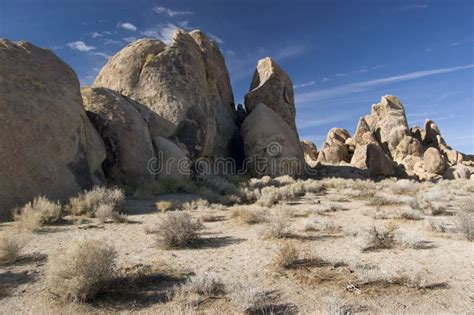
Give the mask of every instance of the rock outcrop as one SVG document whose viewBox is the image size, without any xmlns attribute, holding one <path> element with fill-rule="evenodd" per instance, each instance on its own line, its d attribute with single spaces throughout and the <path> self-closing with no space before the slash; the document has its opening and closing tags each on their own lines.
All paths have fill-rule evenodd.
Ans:
<svg viewBox="0 0 474 315">
<path fill-rule="evenodd" d="M 251 113 L 259 104 L 263 103 L 278 114 L 296 133 L 297 130 L 295 120 L 296 111 L 294 98 L 293 83 L 289 77 L 274 60 L 268 57 L 258 61 L 257 66 L 251 84 L 250 90 L 245 96 L 245 106 L 248 113 Z"/>
<path fill-rule="evenodd" d="M 351 163 L 354 166 L 361 169 L 367 169 L 371 177 L 382 176 L 395 176 L 396 173 L 394 163 L 390 158 L 384 151 L 380 145 L 376 143 L 371 143 L 363 145 L 357 147 L 352 158 Z"/>
<path fill-rule="evenodd" d="M 107 157 L 103 164 L 103 170 L 109 182 L 112 183 L 135 186 L 155 179 L 155 175 L 148 168 L 150 161 L 156 157 L 147 123 L 136 108 L 140 105 L 116 92 L 103 88 L 83 88 L 81 91 L 83 96 L 84 106 L 93 124 L 100 134 L 105 144 L 107 151 Z"/>
<path fill-rule="evenodd" d="M 304 155 L 305 160 L 308 165 L 313 166 L 317 163 L 318 153 L 316 145 L 312 142 L 307 140 L 304 140 L 300 142 Z"/>
<path fill-rule="evenodd" d="M 409 129 L 404 108 L 400 101 L 394 96 L 387 95 L 382 97 L 380 103 L 372 105 L 371 114 L 359 119 L 354 135 L 351 138 L 346 129 L 334 128 L 329 131 L 327 138 L 318 156 L 318 162 L 335 165 L 344 165 L 350 160 L 353 166 L 363 169 L 368 169 L 371 176 L 391 176 L 404 177 L 409 176 L 425 180 L 440 179 L 447 167 L 462 164 L 465 158 L 463 154 L 454 150 L 446 144 L 437 125 L 431 120 L 426 120 L 423 128 L 415 126 Z M 462 178 L 468 176 L 463 168 L 459 167 L 447 173 L 445 178 Z"/>
<path fill-rule="evenodd" d="M 27 42 L 13 43 L 7 40 L 0 40 L 0 164 L 1 173 L 0 180 L 0 217 L 5 218 L 10 215 L 12 208 L 23 204 L 40 195 L 44 195 L 51 199 L 64 200 L 84 189 L 103 182 L 101 165 L 105 157 L 105 150 L 103 142 L 89 120 L 82 106 L 79 82 L 73 70 L 49 50 L 39 48 Z"/>
<path fill-rule="evenodd" d="M 245 119 L 241 130 L 244 146 L 245 157 L 248 159 L 247 167 L 252 175 L 256 176 L 271 175 L 269 176 L 290 175 L 296 177 L 303 176 L 304 172 L 304 156 L 297 133 L 277 113 L 264 104 L 258 104 Z"/>
<path fill-rule="evenodd" d="M 371 114 L 364 117 L 371 131 L 375 133 L 377 139 L 385 150 L 393 156 L 398 145 L 404 137 L 404 136 L 409 134 L 409 130 L 404 108 L 400 101 L 395 96 L 387 95 L 382 97 L 380 103 L 372 105 Z"/>
<path fill-rule="evenodd" d="M 332 128 L 328 133 L 326 140 L 318 156 L 317 161 L 326 164 L 337 165 L 342 162 L 350 162 L 350 157 L 348 147 L 346 146 L 346 142 L 350 137 L 349 133 L 346 129 L 340 128 Z"/>
<path fill-rule="evenodd" d="M 171 141 L 162 137 L 156 137 L 152 139 L 157 159 L 157 161 L 155 173 L 156 173 L 156 180 L 159 181 L 165 180 L 166 181 L 183 182 L 188 179 L 191 174 L 190 167 L 191 163 L 184 151 Z"/>
<path fill-rule="evenodd" d="M 211 159 L 230 156 L 232 141 L 238 134 L 232 91 L 226 66 L 218 46 L 199 31 L 187 33 L 179 29 L 174 35 L 171 45 L 167 46 L 159 40 L 143 39 L 130 44 L 111 58 L 101 71 L 95 81 L 94 86 L 112 89 L 146 106 L 170 123 L 173 127 L 171 139 L 187 151 L 188 156 L 194 160 L 200 157 Z"/>
</svg>

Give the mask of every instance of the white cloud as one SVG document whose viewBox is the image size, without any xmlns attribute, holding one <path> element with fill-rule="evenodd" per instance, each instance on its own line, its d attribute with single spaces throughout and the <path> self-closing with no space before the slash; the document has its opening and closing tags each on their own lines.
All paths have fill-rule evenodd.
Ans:
<svg viewBox="0 0 474 315">
<path fill-rule="evenodd" d="M 216 42 L 221 45 L 225 42 L 222 39 L 215 35 L 210 33 L 206 32 L 207 35 Z"/>
<path fill-rule="evenodd" d="M 396 11 L 403 11 L 412 10 L 423 9 L 427 9 L 429 7 L 428 4 L 424 3 L 413 3 L 396 9 Z"/>
<path fill-rule="evenodd" d="M 317 82 L 313 81 L 307 81 L 309 82 L 305 82 L 298 84 L 294 84 L 294 89 L 295 89 L 311 86 L 315 84 Z"/>
<path fill-rule="evenodd" d="M 90 55 L 98 56 L 103 58 L 107 60 L 111 58 L 111 56 L 105 53 L 101 52 L 90 52 Z"/>
<path fill-rule="evenodd" d="M 147 37 L 156 38 L 162 40 L 164 43 L 169 44 L 171 43 L 173 36 L 173 35 L 177 29 L 179 29 L 180 28 L 176 25 L 171 23 L 167 23 L 169 24 L 161 26 L 150 28 L 141 33 L 143 35 Z"/>
<path fill-rule="evenodd" d="M 275 59 L 280 59 L 278 60 L 289 58 L 300 54 L 304 51 L 306 47 L 303 45 L 288 45 L 288 46 L 279 51 L 275 54 Z"/>
<path fill-rule="evenodd" d="M 76 42 L 71 42 L 67 44 L 67 46 L 74 50 L 76 50 L 82 52 L 88 52 L 96 49 L 96 47 L 92 46 L 88 46 L 87 44 L 82 41 L 74 41 Z"/>
<path fill-rule="evenodd" d="M 137 40 L 137 38 L 133 36 L 129 37 L 126 37 L 122 39 L 126 42 L 129 43 L 133 42 Z"/>
<path fill-rule="evenodd" d="M 113 39 L 104 39 L 103 42 L 105 45 L 122 45 L 123 43 L 121 41 Z"/>
<path fill-rule="evenodd" d="M 165 14 L 171 17 L 187 15 L 191 15 L 195 13 L 188 11 L 175 11 L 171 9 L 159 6 L 158 6 L 154 8 L 153 7 L 153 11 L 158 14 Z"/>
<path fill-rule="evenodd" d="M 401 82 L 439 74 L 447 73 L 460 70 L 474 68 L 474 64 L 470 64 L 470 65 L 422 71 L 414 72 L 406 74 L 379 79 L 347 84 L 326 89 L 308 92 L 297 95 L 297 103 L 306 103 L 310 102 L 330 99 L 364 91 L 380 86 L 387 85 L 387 84 Z"/>
<path fill-rule="evenodd" d="M 123 22 L 125 23 L 119 23 L 118 26 L 119 27 L 128 31 L 132 31 L 133 32 L 137 31 L 137 27 L 131 23 L 127 22 Z"/>
<path fill-rule="evenodd" d="M 103 37 L 103 34 L 97 32 L 93 32 L 92 34 L 91 32 L 91 37 L 94 38 Z"/>
<path fill-rule="evenodd" d="M 453 44 L 452 42 L 450 46 L 453 47 L 458 46 L 461 44 L 458 42 L 453 42 Z"/>
</svg>

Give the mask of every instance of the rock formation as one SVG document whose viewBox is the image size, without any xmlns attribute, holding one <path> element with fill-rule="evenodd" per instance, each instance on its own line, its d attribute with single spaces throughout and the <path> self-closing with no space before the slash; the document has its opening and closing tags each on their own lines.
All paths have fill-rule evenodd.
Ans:
<svg viewBox="0 0 474 315">
<path fill-rule="evenodd" d="M 303 150 L 304 156 L 306 163 L 310 166 L 315 166 L 317 162 L 318 154 L 317 148 L 315 144 L 313 142 L 306 140 L 304 140 L 300 142 Z"/>
<path fill-rule="evenodd" d="M 189 33 L 179 30 L 174 35 L 171 45 L 167 46 L 159 40 L 143 39 L 129 45 L 112 57 L 99 74 L 94 83 L 95 87 L 106 87 L 131 98 L 148 107 L 154 112 L 169 122 L 173 127 L 171 139 L 187 151 L 188 156 L 194 160 L 200 157 L 211 159 L 230 156 L 232 140 L 238 133 L 233 97 L 228 74 L 223 57 L 217 45 L 206 37 L 202 32 L 196 31 Z"/>
<path fill-rule="evenodd" d="M 84 106 L 93 124 L 100 134 L 105 144 L 107 151 L 107 157 L 103 165 L 103 169 L 106 176 L 110 183 L 116 183 L 126 185 L 135 186 L 148 181 L 155 180 L 155 175 L 148 168 L 148 163 L 156 157 L 147 123 L 142 117 L 139 111 L 135 107 L 137 103 L 132 100 L 128 99 L 118 93 L 108 89 L 102 88 L 83 88 L 81 91 L 83 96 Z"/>
<path fill-rule="evenodd" d="M 394 163 L 378 143 L 371 143 L 363 145 L 357 147 L 352 158 L 351 163 L 354 166 L 361 169 L 367 169 L 370 177 L 383 176 L 395 176 L 396 172 Z"/>
<path fill-rule="evenodd" d="M 258 104 L 245 119 L 241 130 L 244 146 L 245 157 L 249 160 L 247 166 L 252 175 L 256 176 L 271 175 L 269 176 L 289 175 L 297 177 L 304 175 L 304 156 L 297 133 L 274 111 L 264 104 Z"/>
<path fill-rule="evenodd" d="M 0 179 L 0 217 L 6 218 L 14 207 L 22 205 L 40 194 L 52 199 L 64 200 L 84 189 L 100 183 L 104 180 L 101 169 L 101 165 L 105 157 L 105 150 L 103 142 L 89 120 L 82 106 L 79 82 L 73 70 L 50 51 L 25 42 L 13 43 L 7 40 L 0 40 L 0 154 L 0 167 L 2 171 Z"/>
<path fill-rule="evenodd" d="M 346 140 L 350 138 L 350 134 L 346 129 L 340 128 L 332 128 L 328 133 L 326 140 L 318 156 L 317 161 L 326 164 L 337 165 L 342 162 L 350 162 L 350 157 L 348 149 L 346 145 Z"/>
<path fill-rule="evenodd" d="M 293 83 L 289 77 L 274 60 L 268 57 L 258 61 L 257 67 L 252 80 L 250 90 L 245 96 L 245 106 L 248 113 L 250 113 L 261 103 L 266 105 L 275 112 L 296 132 L 297 130 L 295 120 L 296 111 L 294 98 Z"/>
</svg>

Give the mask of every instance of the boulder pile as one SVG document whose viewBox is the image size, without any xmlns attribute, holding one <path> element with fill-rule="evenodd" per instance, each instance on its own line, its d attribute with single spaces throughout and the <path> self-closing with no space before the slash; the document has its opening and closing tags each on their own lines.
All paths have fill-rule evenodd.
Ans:
<svg viewBox="0 0 474 315">
<path fill-rule="evenodd" d="M 465 156 L 461 153 L 454 150 L 446 144 L 437 125 L 431 120 L 425 120 L 424 129 L 416 126 L 409 128 L 404 108 L 401 102 L 394 96 L 387 95 L 382 97 L 380 103 L 372 105 L 371 113 L 359 119 L 354 135 L 351 137 L 347 130 L 339 128 L 334 128 L 330 130 L 321 152 L 319 152 L 317 160 L 319 164 L 315 167 L 324 169 L 324 165 L 347 165 L 366 170 L 369 177 L 380 176 L 386 176 L 409 177 L 421 180 L 470 178 L 470 168 L 464 164 L 471 165 L 470 161 L 464 162 Z M 306 158 L 308 165 L 315 162 L 307 154 Z"/>
<path fill-rule="evenodd" d="M 49 50 L 39 48 L 29 43 L 0 40 L 0 191 L 0 219 L 6 219 L 14 207 L 20 206 L 40 195 L 63 201 L 83 190 L 93 186 L 110 184 L 133 188 L 145 183 L 156 181 L 185 181 L 204 170 L 213 174 L 243 170 L 252 176 L 271 176 L 288 175 L 302 177 L 312 174 L 307 170 L 335 169 L 342 166 L 372 177 L 383 176 L 414 177 L 422 180 L 470 178 L 470 169 L 464 164 L 472 164 L 472 158 L 454 150 L 446 144 L 437 125 L 428 119 L 423 128 L 408 126 L 404 108 L 395 96 L 384 96 L 379 104 L 373 105 L 370 114 L 359 119 L 354 135 L 341 128 L 331 128 L 320 151 L 310 141 L 300 141 L 295 121 L 296 111 L 293 84 L 289 76 L 275 61 L 268 57 L 258 61 L 244 105 L 235 106 L 229 75 L 223 56 L 217 44 L 200 31 L 188 32 L 177 30 L 170 45 L 154 39 L 141 39 L 125 47 L 108 61 L 90 87 L 81 87 L 73 70 Z M 221 161 L 231 162 L 230 168 L 220 169 L 212 166 L 225 165 Z"/>
</svg>

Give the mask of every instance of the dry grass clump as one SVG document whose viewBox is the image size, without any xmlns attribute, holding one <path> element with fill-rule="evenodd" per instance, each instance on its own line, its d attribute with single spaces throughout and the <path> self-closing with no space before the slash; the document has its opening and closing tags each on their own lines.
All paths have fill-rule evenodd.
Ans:
<svg viewBox="0 0 474 315">
<path fill-rule="evenodd" d="M 181 207 L 182 209 L 187 210 L 197 210 L 206 208 L 210 206 L 209 202 L 207 200 L 203 199 L 197 199 L 199 200 L 195 200 L 188 202 L 184 203 Z"/>
<path fill-rule="evenodd" d="M 275 238 L 279 239 L 281 238 L 285 238 L 291 235 L 290 222 L 291 216 L 290 212 L 284 209 L 278 209 L 271 213 L 268 217 L 268 225 L 264 231 L 263 236 L 266 238 Z"/>
<path fill-rule="evenodd" d="M 111 247 L 98 240 L 83 240 L 72 244 L 66 251 L 59 252 L 48 260 L 47 273 L 47 286 L 48 290 L 55 299 L 64 302 L 84 302 L 92 300 L 100 290 L 102 290 L 114 276 L 114 263 L 116 255 L 115 250 Z"/>
<path fill-rule="evenodd" d="M 221 216 L 208 213 L 207 213 L 200 215 L 200 220 L 203 222 L 215 222 L 222 221 L 223 219 L 223 217 Z"/>
<path fill-rule="evenodd" d="M 176 213 L 167 213 L 158 224 L 156 229 L 156 233 L 158 236 L 158 240 L 166 249 L 187 247 L 194 244 L 199 238 L 199 232 L 203 227 L 203 226 L 200 220 L 194 219 L 187 213 L 178 212 Z"/>
<path fill-rule="evenodd" d="M 398 205 L 404 203 L 400 200 L 399 196 L 394 197 L 384 193 L 376 193 L 373 197 L 369 199 L 368 205 L 381 207 L 383 206 L 387 206 Z"/>
<path fill-rule="evenodd" d="M 285 243 L 278 249 L 273 260 L 274 267 L 280 270 L 283 269 L 289 269 L 293 268 L 297 265 L 300 253 L 297 247 L 292 243 Z"/>
<path fill-rule="evenodd" d="M 25 245 L 24 240 L 17 235 L 12 234 L 4 232 L 0 235 L 0 265 L 6 265 L 15 263 L 20 255 L 22 249 Z"/>
<path fill-rule="evenodd" d="M 61 218 L 62 213 L 62 209 L 61 205 L 57 202 L 52 202 L 45 197 L 41 196 L 40 197 L 36 197 L 33 201 L 28 203 L 20 209 L 15 210 L 13 213 L 13 219 L 17 222 L 19 229 L 34 232 L 38 231 L 42 226 L 56 222 Z"/>
<path fill-rule="evenodd" d="M 456 218 L 456 222 L 457 230 L 465 236 L 467 240 L 472 241 L 474 240 L 474 197 L 469 199 L 465 200 L 461 204 L 460 209 L 457 214 Z"/>
<path fill-rule="evenodd" d="M 449 225 L 443 220 L 434 219 L 430 219 L 429 221 L 428 219 L 428 226 L 432 231 L 440 233 L 445 233 L 448 231 Z"/>
<path fill-rule="evenodd" d="M 99 222 L 105 223 L 109 221 L 121 223 L 125 223 L 129 222 L 128 217 L 125 215 L 120 213 L 114 209 L 114 207 L 108 204 L 100 204 L 95 212 L 95 216 L 101 221 Z"/>
<path fill-rule="evenodd" d="M 104 219 L 104 215 L 113 212 L 120 212 L 122 206 L 125 200 L 125 196 L 123 190 L 116 188 L 109 188 L 97 186 L 88 191 L 85 191 L 78 196 L 70 199 L 68 207 L 69 212 L 74 215 L 79 216 L 97 217 L 97 212 L 101 206 L 106 205 L 108 208 L 102 207 L 100 216 Z M 112 220 L 116 217 L 120 217 L 114 213 L 107 218 Z"/>
<path fill-rule="evenodd" d="M 268 221 L 268 213 L 266 210 L 260 209 L 256 209 L 240 207 L 234 210 L 233 210 L 231 215 L 233 218 L 237 218 L 241 224 L 247 224 L 249 225 L 263 223 Z"/>
<path fill-rule="evenodd" d="M 421 249 L 432 248 L 433 246 L 432 242 L 428 241 L 427 241 L 422 238 L 417 234 L 411 231 L 407 230 L 398 230 L 396 236 L 396 241 L 402 246 L 406 248 Z"/>
<path fill-rule="evenodd" d="M 343 228 L 340 226 L 335 224 L 332 220 L 325 218 L 313 218 L 305 221 L 303 226 L 303 230 L 306 232 L 322 232 L 331 233 L 340 231 Z"/>
<path fill-rule="evenodd" d="M 188 281 L 176 288 L 172 294 L 174 299 L 180 302 L 188 303 L 192 302 L 194 305 L 198 304 L 204 300 L 210 298 L 219 296 L 225 293 L 225 288 L 221 280 L 213 273 L 205 273 L 190 277 Z"/>
<path fill-rule="evenodd" d="M 395 243 L 395 237 L 392 229 L 387 229 L 379 227 L 374 226 L 364 230 L 356 235 L 356 242 L 359 246 L 362 251 L 369 251 L 381 249 L 389 249 L 393 247 Z"/>
<path fill-rule="evenodd" d="M 406 208 L 402 209 L 397 212 L 397 216 L 399 219 L 410 220 L 422 220 L 423 218 L 420 213 L 410 208 Z"/>
<path fill-rule="evenodd" d="M 414 181 L 413 181 L 406 179 L 400 179 L 388 187 L 389 191 L 399 195 L 415 195 L 419 189 L 420 185 Z"/>
<path fill-rule="evenodd" d="M 275 296 L 273 296 L 267 292 L 259 290 L 253 286 L 247 283 L 235 283 L 226 286 L 226 290 L 227 294 L 230 299 L 230 303 L 236 310 L 245 314 L 272 314 L 274 313 L 268 310 L 272 308 L 271 307 L 275 302 Z"/>
<path fill-rule="evenodd" d="M 173 202 L 169 201 L 160 201 L 155 204 L 156 209 L 164 213 L 172 209 L 174 206 Z"/>
</svg>

